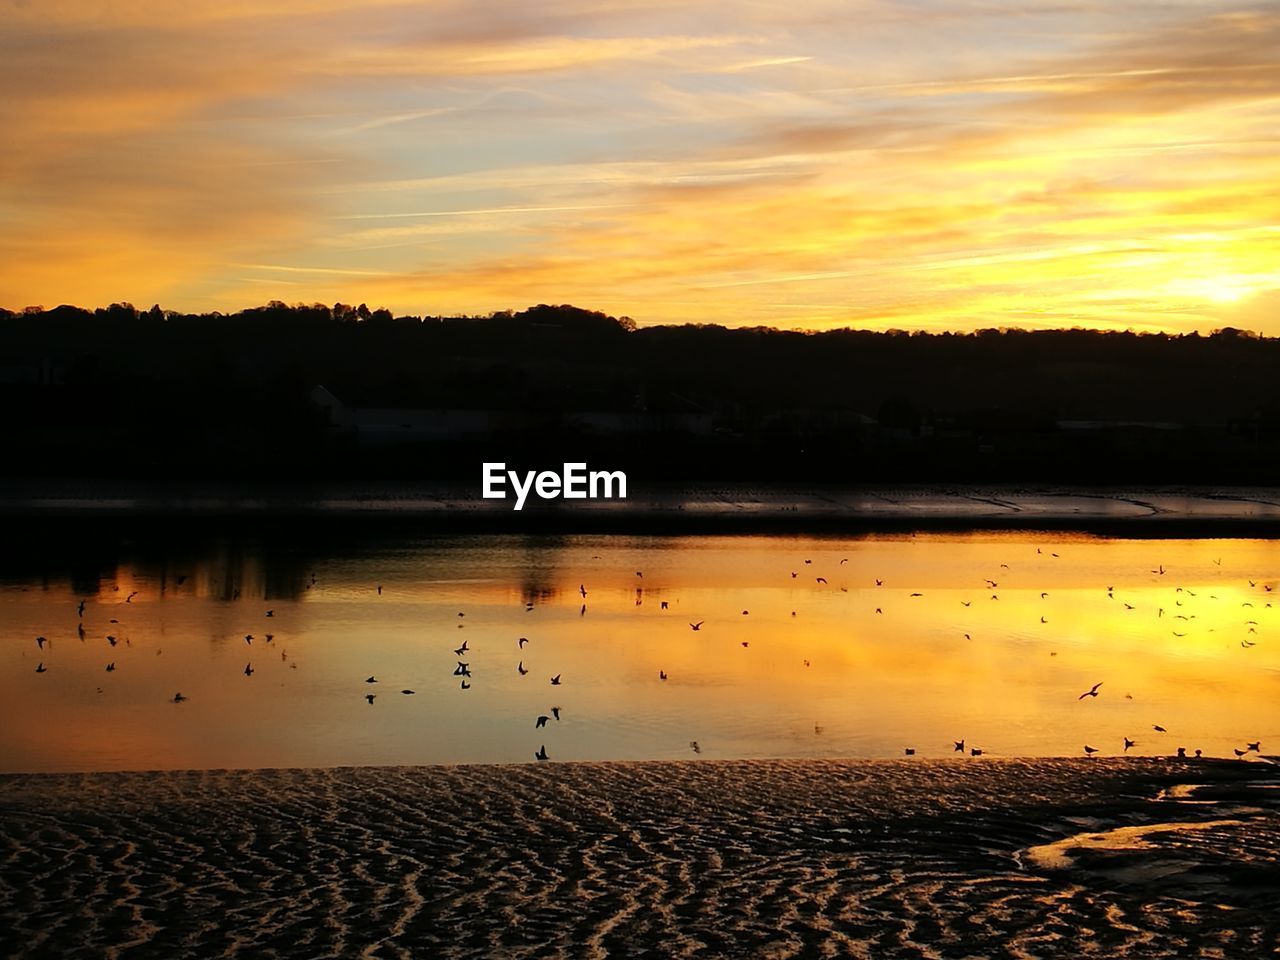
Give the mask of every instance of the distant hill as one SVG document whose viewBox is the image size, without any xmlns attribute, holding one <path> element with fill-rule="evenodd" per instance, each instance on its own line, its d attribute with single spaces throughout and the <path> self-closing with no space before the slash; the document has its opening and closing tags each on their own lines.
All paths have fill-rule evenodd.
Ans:
<svg viewBox="0 0 1280 960">
<path fill-rule="evenodd" d="M 231 314 L 192 315 L 120 304 L 92 311 L 70 306 L 0 313 L 0 402 L 6 430 L 2 471 L 10 475 L 297 478 L 319 476 L 412 478 L 472 477 L 482 456 L 537 465 L 568 457 L 630 468 L 654 479 L 800 479 L 838 481 L 1001 481 L 1267 483 L 1280 482 L 1280 342 L 1228 328 L 1207 336 L 1117 332 L 985 330 L 967 334 L 839 331 L 809 333 L 703 325 L 637 328 L 631 320 L 570 306 L 543 306 L 480 317 L 399 317 L 363 306 L 272 304 Z"/>
</svg>

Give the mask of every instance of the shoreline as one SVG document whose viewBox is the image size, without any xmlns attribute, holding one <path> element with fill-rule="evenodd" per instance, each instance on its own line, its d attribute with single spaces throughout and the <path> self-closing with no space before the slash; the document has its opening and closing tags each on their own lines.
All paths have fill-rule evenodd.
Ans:
<svg viewBox="0 0 1280 960">
<path fill-rule="evenodd" d="M 169 521 L 202 522 L 390 522 L 427 531 L 602 533 L 866 532 L 920 530 L 1062 530 L 1138 536 L 1246 536 L 1252 533 L 1280 533 L 1280 488 L 1182 487 L 1138 489 L 1121 487 L 947 486 L 858 487 L 852 486 L 709 484 L 638 487 L 627 500 L 530 502 L 521 512 L 513 510 L 511 501 L 481 499 L 477 485 L 378 483 L 299 486 L 160 485 L 119 482 L 50 481 L 45 483 L 0 482 L 0 518 L 14 525 L 53 522 Z"/>
</svg>

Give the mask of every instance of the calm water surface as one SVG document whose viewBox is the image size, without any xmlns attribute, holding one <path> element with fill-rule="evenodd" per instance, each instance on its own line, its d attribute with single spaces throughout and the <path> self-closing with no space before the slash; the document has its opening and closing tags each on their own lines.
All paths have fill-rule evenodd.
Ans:
<svg viewBox="0 0 1280 960">
<path fill-rule="evenodd" d="M 952 756 L 956 739 L 992 755 L 1080 755 L 1085 743 L 1113 755 L 1132 737 L 1132 753 L 1171 754 L 1178 745 L 1223 757 L 1259 738 L 1264 753 L 1280 742 L 1280 617 L 1272 606 L 1280 544 L 1267 540 L 1109 540 L 1079 535 L 986 533 L 831 539 L 783 537 L 392 537 L 355 547 L 291 551 L 239 539 L 145 550 L 124 541 L 90 556 L 6 567 L 0 587 L 0 771 L 31 771 L 523 762 L 543 746 L 552 760 L 675 758 L 828 757 Z M 454 672 L 467 662 L 469 690 Z M 1077 698 L 1101 680 L 1097 698 Z"/>
</svg>

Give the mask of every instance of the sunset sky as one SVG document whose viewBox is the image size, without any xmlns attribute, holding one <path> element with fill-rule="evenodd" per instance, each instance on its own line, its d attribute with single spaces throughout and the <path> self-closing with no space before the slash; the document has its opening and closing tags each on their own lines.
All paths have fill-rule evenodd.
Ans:
<svg viewBox="0 0 1280 960">
<path fill-rule="evenodd" d="M 569 303 L 651 323 L 684 321 L 822 328 L 1112 327 L 1182 331 L 1231 325 L 1280 334 L 1280 5 L 1179 1 L 1001 3 L 978 0 L 740 2 L 594 0 L 413 2 L 0 0 L 0 116 L 7 134 L 0 156 L 0 306 L 132 303 L 184 310 L 233 310 L 271 300 L 361 302 L 410 314 L 484 313 L 542 302 Z"/>
</svg>

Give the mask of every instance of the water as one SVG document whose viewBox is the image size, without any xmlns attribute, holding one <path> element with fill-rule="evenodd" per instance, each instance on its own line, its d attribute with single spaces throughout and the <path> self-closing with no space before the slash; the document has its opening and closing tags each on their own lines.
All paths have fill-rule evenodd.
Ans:
<svg viewBox="0 0 1280 960">
<path fill-rule="evenodd" d="M 55 544 L 0 570 L 0 772 L 525 762 L 544 746 L 551 759 L 814 758 L 951 757 L 955 740 L 994 756 L 1081 756 L 1085 743 L 1113 756 L 1132 737 L 1132 754 L 1172 754 L 1177 746 L 1227 758 L 1250 741 L 1280 743 L 1280 620 L 1271 604 L 1280 545 L 1270 540 L 1112 540 L 1083 535 L 1012 533 L 904 535 L 833 539 L 794 537 L 426 537 L 384 535 L 326 541 L 312 534 L 303 544 L 240 535 Z M 459 660 L 468 663 L 470 689 L 454 674 Z M 1097 698 L 1077 698 L 1101 680 Z"/>
</svg>

